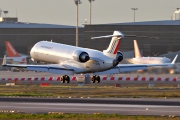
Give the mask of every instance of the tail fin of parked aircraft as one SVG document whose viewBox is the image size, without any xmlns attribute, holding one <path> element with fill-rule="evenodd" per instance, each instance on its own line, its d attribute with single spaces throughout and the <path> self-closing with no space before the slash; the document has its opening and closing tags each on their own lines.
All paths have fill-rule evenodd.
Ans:
<svg viewBox="0 0 180 120">
<path fill-rule="evenodd" d="M 174 64 L 175 63 L 178 56 L 178 53 L 173 60 L 171 64 Z"/>
<path fill-rule="evenodd" d="M 118 31 L 114 31 L 113 35 L 101 36 L 97 37 L 93 37 L 92 39 L 103 38 L 107 38 L 112 37 L 111 41 L 108 48 L 102 52 L 104 53 L 104 54 L 112 58 L 116 58 L 116 55 L 119 49 L 120 43 L 122 38 L 124 38 L 124 34 Z"/>
<path fill-rule="evenodd" d="M 135 58 L 141 58 L 142 57 L 140 51 L 136 40 L 134 40 L 134 50 Z"/>
<path fill-rule="evenodd" d="M 5 44 L 7 52 L 8 57 L 20 57 L 20 55 L 18 53 L 9 41 L 5 41 Z"/>
</svg>

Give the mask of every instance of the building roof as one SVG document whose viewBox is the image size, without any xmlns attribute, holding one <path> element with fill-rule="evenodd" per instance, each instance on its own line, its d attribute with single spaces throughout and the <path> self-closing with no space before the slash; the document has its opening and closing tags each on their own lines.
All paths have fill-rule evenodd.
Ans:
<svg viewBox="0 0 180 120">
<path fill-rule="evenodd" d="M 116 23 L 102 24 L 98 24 L 101 25 L 180 25 L 180 20 L 163 20 L 161 21 L 148 21 L 138 22 L 134 22 L 120 23 Z"/>
<path fill-rule="evenodd" d="M 43 24 L 35 23 L 21 22 L 0 22 L 0 28 L 75 28 L 75 26 L 63 25 L 49 24 Z"/>
</svg>

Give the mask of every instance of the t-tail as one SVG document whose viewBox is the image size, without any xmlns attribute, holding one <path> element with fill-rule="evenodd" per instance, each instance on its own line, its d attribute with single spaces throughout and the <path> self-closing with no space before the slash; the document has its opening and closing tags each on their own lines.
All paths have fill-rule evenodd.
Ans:
<svg viewBox="0 0 180 120">
<path fill-rule="evenodd" d="M 119 49 L 120 43 L 122 38 L 124 38 L 124 34 L 119 31 L 114 31 L 113 35 L 108 35 L 104 36 L 94 37 L 91 39 L 103 38 L 107 38 L 112 37 L 109 47 L 105 50 L 103 52 L 105 55 L 115 59 L 116 57 L 116 55 Z"/>
<path fill-rule="evenodd" d="M 9 41 L 5 41 L 5 44 L 7 52 L 8 57 L 20 57 L 20 55 L 18 53 Z"/>
<path fill-rule="evenodd" d="M 142 57 L 140 51 L 136 40 L 134 40 L 134 50 L 135 58 L 141 58 Z"/>
</svg>

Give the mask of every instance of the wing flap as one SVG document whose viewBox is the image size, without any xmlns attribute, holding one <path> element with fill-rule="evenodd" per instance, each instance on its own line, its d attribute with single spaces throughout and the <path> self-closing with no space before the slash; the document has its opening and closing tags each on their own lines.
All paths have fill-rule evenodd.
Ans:
<svg viewBox="0 0 180 120">
<path fill-rule="evenodd" d="M 55 74 L 69 75 L 73 75 L 74 74 L 74 70 L 72 69 L 68 69 L 57 67 L 49 67 L 49 72 Z"/>
<path fill-rule="evenodd" d="M 25 69 L 32 71 L 38 71 L 45 72 L 49 72 L 48 68 L 47 67 L 39 66 L 27 66 L 27 68 Z"/>
<path fill-rule="evenodd" d="M 147 68 L 147 66 L 145 65 L 140 65 L 134 66 L 128 65 L 130 66 L 117 66 L 120 68 L 120 72 L 129 72 L 139 70 L 146 70 Z"/>
<path fill-rule="evenodd" d="M 23 68 L 25 68 L 30 71 L 36 71 L 47 72 L 55 74 L 66 75 L 72 75 L 74 74 L 74 70 L 73 69 L 69 69 L 62 66 L 58 64 L 41 65 L 32 65 L 18 64 L 6 64 L 2 66 L 12 67 Z"/>
</svg>

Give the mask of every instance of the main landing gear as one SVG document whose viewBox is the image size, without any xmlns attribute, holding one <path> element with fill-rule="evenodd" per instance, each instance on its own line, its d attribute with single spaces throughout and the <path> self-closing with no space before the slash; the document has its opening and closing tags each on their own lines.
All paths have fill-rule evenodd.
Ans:
<svg viewBox="0 0 180 120">
<path fill-rule="evenodd" d="M 100 83 L 100 76 L 98 76 L 94 75 L 92 78 L 92 82 L 95 83 Z"/>
<path fill-rule="evenodd" d="M 70 77 L 67 75 L 63 75 L 65 76 L 61 76 L 61 83 L 70 83 Z"/>
<path fill-rule="evenodd" d="M 65 75 L 61 76 L 61 83 L 70 83 L 70 77 L 68 75 Z M 93 77 L 92 75 L 91 81 L 94 83 L 100 83 L 100 76 L 98 76 L 94 75 Z"/>
</svg>

